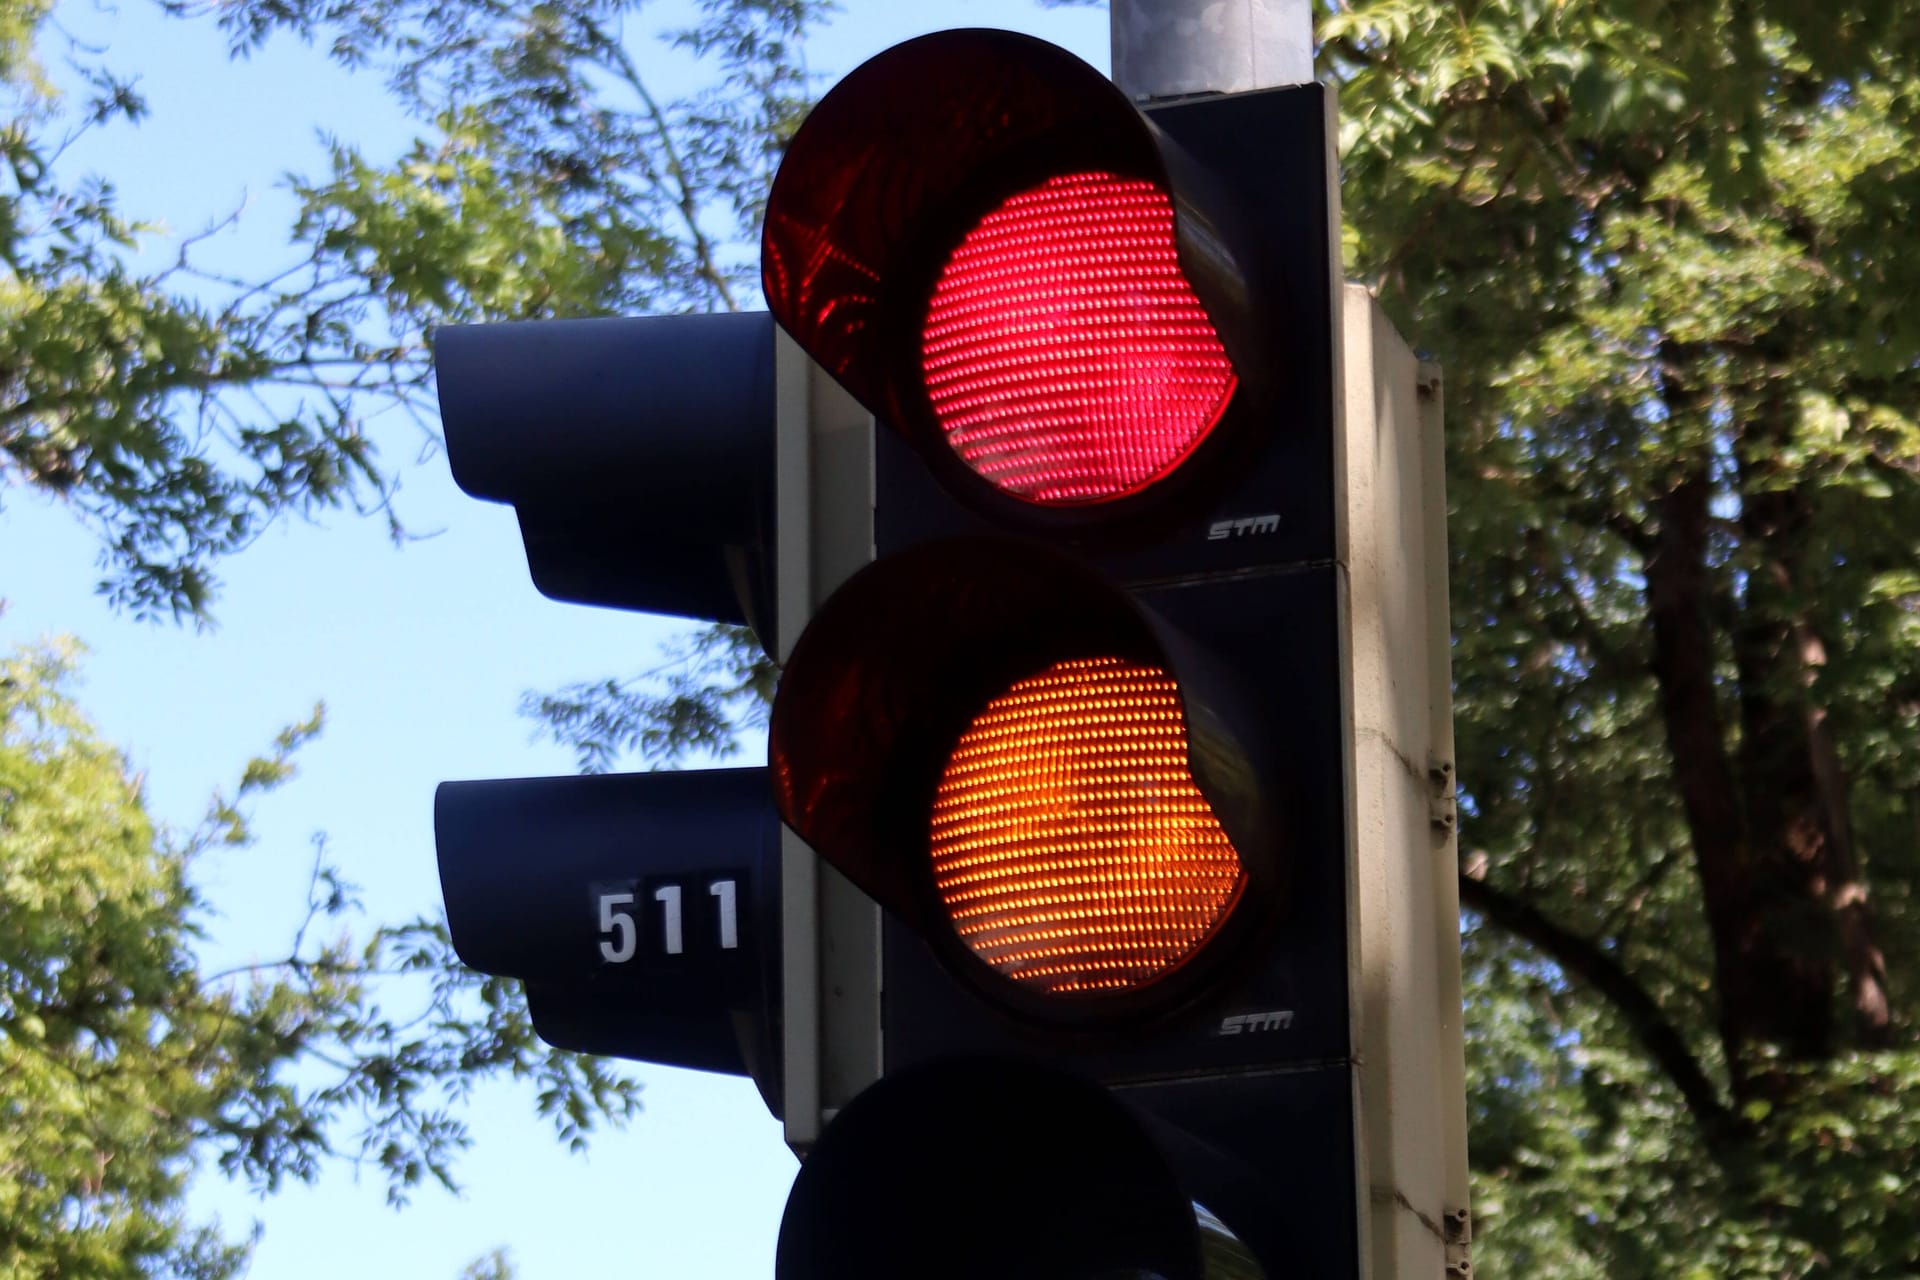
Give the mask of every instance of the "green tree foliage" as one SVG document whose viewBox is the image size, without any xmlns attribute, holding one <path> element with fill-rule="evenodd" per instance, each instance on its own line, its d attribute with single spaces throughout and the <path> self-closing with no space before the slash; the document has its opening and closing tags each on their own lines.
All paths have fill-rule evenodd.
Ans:
<svg viewBox="0 0 1920 1280">
<path fill-rule="evenodd" d="M 1674 7 L 1621 0 L 1354 1 L 1322 18 L 1323 62 L 1341 86 L 1349 258 L 1446 369 L 1459 761 L 1464 791 L 1474 1129 L 1483 1270 L 1500 1275 L 1901 1275 L 1920 1265 L 1913 1207 L 1916 961 L 1912 895 L 1920 860 L 1920 375 L 1910 231 L 1920 193 L 1920 8 L 1753 0 Z"/>
<path fill-rule="evenodd" d="M 406 399 L 417 384 L 419 371 L 363 344 L 353 330 L 366 305 L 367 285 L 316 254 L 271 281 L 248 283 L 224 279 L 198 266 L 199 238 L 189 238 L 164 268 L 136 269 L 131 250 L 156 239 L 157 227 L 125 214 L 108 179 L 68 173 L 62 158 L 79 135 L 117 120 L 138 121 L 147 108 L 133 84 L 54 40 L 56 53 L 80 59 L 87 96 L 79 103 L 58 99 L 34 58 L 49 6 L 38 0 L 0 0 L 0 399 L 0 501 L 21 485 L 59 496 L 101 535 L 102 592 L 137 615 L 204 619 L 214 594 L 216 559 L 246 545 L 277 515 L 380 505 L 384 483 L 361 425 L 360 391 L 378 387 Z"/>
<path fill-rule="evenodd" d="M 606 1074 L 596 1061 L 550 1051 L 537 1042 L 509 985 L 468 975 L 454 963 L 443 928 L 428 921 L 351 937 L 352 889 L 316 857 L 306 917 L 284 958 L 223 973 L 208 973 L 197 957 L 208 912 L 194 881 L 196 864 L 215 850 L 249 843 L 244 804 L 291 775 L 293 751 L 319 729 L 319 715 L 282 733 L 271 754 L 248 764 L 232 798 L 216 797 L 200 827 L 182 836 L 155 827 L 122 757 L 98 739 L 70 702 L 71 651 L 33 650 L 0 661 L 0 1025 L 0 1275 L 9 1279 L 235 1275 L 248 1250 L 185 1218 L 181 1203 L 188 1176 L 208 1162 L 266 1192 L 288 1178 L 309 1179 L 334 1155 L 378 1172 L 398 1203 L 423 1179 L 452 1185 L 451 1160 L 467 1139 L 452 1109 L 480 1077 L 495 1074 L 534 1080 L 562 1139 L 577 1143 L 597 1118 L 625 1119 L 637 1104 L 633 1083 Z"/>
<path fill-rule="evenodd" d="M 804 37 L 834 10 L 831 0 L 701 0 L 691 26 L 664 33 L 668 44 L 712 72 L 707 86 L 675 99 L 657 93 L 633 52 L 650 11 L 636 0 L 505 0 L 452 6 L 428 0 L 166 1 L 177 14 L 216 18 L 241 55 L 281 31 L 325 44 L 343 64 L 382 75 L 398 101 L 428 132 L 396 163 L 382 165 L 348 144 L 335 146 L 330 177 L 298 186 L 304 212 L 296 232 L 322 273 L 364 279 L 391 340 L 392 382 L 411 387 L 425 382 L 429 332 L 437 324 L 509 319 L 740 309 L 758 298 L 757 230 L 765 194 L 783 147 L 811 100 Z M 742 731 L 760 725 L 774 673 L 748 632 L 733 627 L 702 629 L 649 670 L 527 695 L 524 709 L 589 769 L 604 769 L 623 751 L 648 765 L 672 765 L 695 753 L 728 754 Z"/>
<path fill-rule="evenodd" d="M 660 665 L 634 678 L 574 684 L 552 693 L 524 695 L 520 709 L 556 741 L 573 749 L 583 772 L 605 772 L 619 758 L 650 767 L 672 768 L 695 754 L 724 757 L 736 751 L 742 732 L 765 728 L 777 672 L 750 630 L 713 624 L 667 644 Z"/>
<path fill-rule="evenodd" d="M 0 1275 L 23 1276 L 139 1274 L 156 1261 L 175 1266 L 194 1258 L 216 1275 L 231 1270 L 218 1242 L 185 1230 L 176 1209 L 196 1132 L 248 1107 L 254 1065 L 274 1060 L 279 1021 L 251 996 L 206 992 L 193 970 L 187 914 L 197 906 L 184 876 L 186 857 L 161 847 L 121 759 L 95 739 L 60 693 L 66 671 L 62 655 L 35 652 L 0 664 L 0 926 L 0 1115 Z"/>
<path fill-rule="evenodd" d="M 508 1250 L 497 1249 L 478 1259 L 462 1270 L 459 1280 L 513 1280 L 517 1273 Z"/>
<path fill-rule="evenodd" d="M 633 52 L 646 28 L 643 6 L 630 0 L 507 0 L 455 6 L 420 0 L 241 0 L 216 4 L 168 0 L 177 13 L 214 15 L 241 53 L 285 29 L 326 45 L 342 63 L 382 74 L 398 103 L 430 131 L 399 163 L 382 166 L 345 144 L 335 149 L 331 180 L 301 186 L 306 211 L 299 233 L 328 263 L 367 280 L 408 352 L 434 324 L 491 319 L 739 308 L 757 292 L 757 258 L 751 237 L 780 147 L 806 107 L 808 80 L 800 52 L 803 36 L 831 7 L 820 0 L 702 0 L 694 26 L 668 34 L 669 43 L 714 72 L 710 87 L 676 100 L 657 95 Z"/>
<path fill-rule="evenodd" d="M 1907 246 L 1920 204 L 1920 7 L 1907 0 L 1700 0 L 1329 0 L 1320 17 L 1322 72 L 1340 87 L 1348 260 L 1446 369 L 1472 1091 L 1480 1272 L 1498 1276 L 1891 1276 L 1920 1270 L 1912 1188 L 1920 1171 L 1920 1062 L 1911 1010 L 1920 963 L 1920 428 L 1920 261 Z M 451 7 L 414 0 L 239 0 L 208 7 L 242 50 L 287 29 L 384 79 L 422 125 L 423 140 L 395 164 L 337 148 L 329 177 L 302 186 L 303 222 L 324 345 L 406 389 L 424 376 L 425 331 L 440 320 L 723 308 L 749 301 L 753 227 L 768 171 L 810 90 L 800 46 L 823 6 L 803 0 L 704 0 L 683 45 L 719 72 L 713 92 L 674 102 L 657 97 L 627 52 L 637 9 L 621 0 L 501 0 Z M 739 640 L 713 634 L 655 675 L 530 698 L 529 708 L 596 768 L 627 752 L 658 762 L 730 739 L 772 674 Z M 17 242 L 58 266 L 111 239 L 110 203 L 79 201 L 75 236 L 47 213 Z M 96 455 L 34 443 L 0 415 L 9 466 L 38 483 Z M 38 12 L 17 2 L 0 22 L 10 84 L 22 95 L 36 82 L 22 58 Z M 245 316 L 276 315 L 282 293 L 239 291 Z M 104 249 L 69 273 L 81 283 L 114 278 Z"/>
</svg>

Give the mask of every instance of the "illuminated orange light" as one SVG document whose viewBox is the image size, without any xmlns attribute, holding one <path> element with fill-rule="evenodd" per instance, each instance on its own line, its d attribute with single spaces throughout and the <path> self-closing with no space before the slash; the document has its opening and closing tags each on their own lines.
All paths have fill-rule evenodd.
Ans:
<svg viewBox="0 0 1920 1280">
<path fill-rule="evenodd" d="M 1105 501 L 1141 491 L 1176 468 L 1215 426 L 1237 381 L 1219 336 L 1179 265 L 1172 203 L 1152 182 L 1095 171 L 1057 176 L 1007 199 L 970 230 L 945 264 L 932 294 L 922 336 L 923 371 L 930 402 L 949 443 L 967 465 L 1004 492 L 1037 504 L 1064 505 Z"/>
<path fill-rule="evenodd" d="M 1165 672 L 1110 657 L 1064 661 L 1015 684 L 985 706 L 958 741 L 939 782 L 933 808 L 931 853 L 935 885 L 959 936 L 987 964 L 1012 979 L 1050 994 L 1134 989 L 1164 976 L 1196 953 L 1230 912 L 1245 881 L 1240 859 L 1190 775 L 1177 688 Z"/>
</svg>

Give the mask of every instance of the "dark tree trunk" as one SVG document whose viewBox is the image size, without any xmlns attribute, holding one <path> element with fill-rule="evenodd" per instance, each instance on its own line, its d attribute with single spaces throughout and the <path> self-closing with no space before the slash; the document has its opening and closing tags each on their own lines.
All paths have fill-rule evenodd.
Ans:
<svg viewBox="0 0 1920 1280">
<path fill-rule="evenodd" d="M 1848 786 L 1814 683 L 1827 653 L 1808 619 L 1810 505 L 1801 491 L 1782 483 L 1776 458 L 1791 441 L 1791 408 L 1777 391 L 1753 409 L 1737 437 L 1735 451 L 1741 500 L 1740 529 L 1748 571 L 1745 594 L 1732 638 L 1741 699 L 1743 804 L 1749 836 L 1769 896 L 1759 904 L 1758 925 L 1814 957 L 1834 975 L 1844 972 L 1855 1011 L 1854 1032 L 1860 1043 L 1878 1044 L 1890 1029 L 1884 961 L 1873 939 L 1872 924 L 1854 845 Z M 1834 1051 L 1836 991 L 1828 989 L 1825 1035 L 1810 1043 L 1781 1042 L 1798 1057 L 1820 1058 Z"/>
<path fill-rule="evenodd" d="M 1653 668 L 1713 940 L 1721 1036 L 1738 1092 L 1745 1092 L 1741 1067 L 1757 1044 L 1778 1044 L 1794 1052 L 1826 1044 L 1832 986 L 1831 964 L 1778 936 L 1764 924 L 1776 902 L 1792 901 L 1791 891 L 1769 881 L 1750 852 L 1740 788 L 1732 765 L 1715 682 L 1716 645 L 1707 613 L 1718 586 L 1706 560 L 1712 489 L 1708 459 L 1700 458 L 1654 506 L 1656 547 L 1644 565 L 1653 635 Z"/>
<path fill-rule="evenodd" d="M 1765 401 L 1736 433 L 1743 588 L 1736 594 L 1710 555 L 1716 491 L 1712 458 L 1703 451 L 1652 506 L 1653 541 L 1645 562 L 1654 674 L 1712 936 L 1722 1040 L 1737 1096 L 1766 1095 L 1779 1080 L 1760 1063 L 1771 1052 L 1793 1060 L 1823 1060 L 1837 1050 L 1836 1011 L 1842 973 L 1848 978 L 1861 1039 L 1873 1043 L 1888 1028 L 1884 965 L 1876 946 L 1854 851 L 1845 777 L 1811 685 L 1823 652 L 1801 606 L 1810 513 L 1801 493 L 1772 482 L 1774 460 L 1790 436 L 1790 405 Z M 1669 361 L 1669 408 L 1675 415 L 1704 413 L 1704 400 L 1686 386 L 1687 365 Z M 1730 652 L 1738 687 L 1730 707 L 1718 692 L 1719 665 Z M 1714 602 L 1731 614 L 1730 634 L 1715 636 Z M 1726 720 L 1729 709 L 1738 717 L 1737 745 Z"/>
</svg>

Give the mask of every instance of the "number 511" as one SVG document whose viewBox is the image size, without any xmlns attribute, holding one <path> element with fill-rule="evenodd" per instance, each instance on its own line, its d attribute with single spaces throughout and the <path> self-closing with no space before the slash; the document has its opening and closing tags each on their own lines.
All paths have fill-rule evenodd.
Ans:
<svg viewBox="0 0 1920 1280">
<path fill-rule="evenodd" d="M 638 903 L 638 892 L 633 888 L 595 890 L 600 957 L 607 964 L 621 964 L 635 960 L 645 939 L 650 955 L 679 956 L 686 952 L 687 934 L 683 903 L 685 886 L 666 882 L 653 888 L 649 896 L 654 910 L 643 912 L 649 928 L 642 927 L 643 909 Z M 706 895 L 712 899 L 715 915 L 714 944 L 723 952 L 739 949 L 738 879 L 718 878 L 706 883 Z"/>
</svg>

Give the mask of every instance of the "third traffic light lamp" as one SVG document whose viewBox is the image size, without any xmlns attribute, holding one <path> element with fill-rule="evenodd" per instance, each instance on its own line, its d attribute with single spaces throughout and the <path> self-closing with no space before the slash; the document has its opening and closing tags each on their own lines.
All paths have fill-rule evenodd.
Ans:
<svg viewBox="0 0 1920 1280">
<path fill-rule="evenodd" d="M 1439 890 L 1426 812 L 1402 813 L 1409 780 L 1385 776 L 1355 725 L 1376 717 L 1381 682 L 1423 691 L 1418 720 L 1381 726 L 1383 743 L 1413 760 L 1444 762 L 1443 690 L 1435 690 L 1432 564 L 1358 564 L 1401 534 L 1425 554 L 1435 545 L 1412 362 L 1339 283 L 1328 93 L 1314 84 L 1138 111 L 1100 75 L 1060 50 L 1010 32 L 960 31 L 909 42 L 860 67 L 821 102 L 793 141 L 768 203 L 763 282 L 775 319 L 878 418 L 873 563 L 824 604 L 791 654 L 774 710 L 769 761 L 782 814 L 803 839 L 888 911 L 882 966 L 884 1071 L 949 1060 L 1047 1063 L 1136 1107 L 1188 1194 L 1211 1207 L 1269 1268 L 1358 1275 L 1363 1229 L 1380 1259 L 1395 1218 L 1369 1212 L 1369 1182 L 1397 1186 L 1403 1135 L 1360 1149 L 1355 1080 L 1387 1110 L 1384 1025 L 1413 988 L 1381 950 L 1380 929 L 1433 951 L 1428 976 L 1450 963 L 1438 919 L 1411 895 Z M 827 1133 L 834 1160 L 803 1172 L 782 1244 L 783 1275 L 865 1275 L 817 1218 L 855 1203 L 832 1187 L 868 1158 L 905 1172 L 889 1139 L 942 1107 L 937 1077 L 914 1072 L 882 1102 L 855 1101 L 865 1139 Z M 1383 464 L 1344 430 L 1343 405 L 1414 447 Z M 1044 1131 L 995 1133 L 1009 1160 L 1069 1137 Z M 1363 1067 L 1354 1027 L 1377 1041 L 1382 1067 Z M 1006 1066 L 1008 1095 L 1029 1088 L 1028 1066 Z M 916 1253 L 919 1275 L 961 1261 Z M 1387 585 L 1414 588 L 1411 601 L 1374 598 Z M 1370 348 L 1341 356 L 1343 326 Z"/>
</svg>

